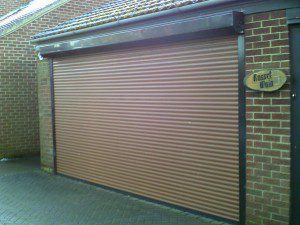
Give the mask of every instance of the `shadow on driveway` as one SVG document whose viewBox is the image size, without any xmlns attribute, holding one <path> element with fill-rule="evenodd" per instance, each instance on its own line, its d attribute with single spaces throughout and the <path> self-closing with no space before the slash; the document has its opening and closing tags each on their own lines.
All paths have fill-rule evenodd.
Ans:
<svg viewBox="0 0 300 225">
<path fill-rule="evenodd" d="M 86 225 L 209 225 L 224 224 L 224 223 L 201 217 L 157 204 L 156 204 L 104 189 L 78 181 L 45 173 L 39 170 L 39 165 L 37 157 L 32 159 L 24 159 L 5 161 L 0 161 L 0 225 L 8 224 L 33 225 L 75 225 L 79 224 Z"/>
</svg>

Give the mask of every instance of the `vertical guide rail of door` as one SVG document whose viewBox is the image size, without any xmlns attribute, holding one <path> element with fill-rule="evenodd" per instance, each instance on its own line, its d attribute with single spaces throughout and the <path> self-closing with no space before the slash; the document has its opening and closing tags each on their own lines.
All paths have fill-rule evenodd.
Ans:
<svg viewBox="0 0 300 225">
<path fill-rule="evenodd" d="M 54 74 L 53 67 L 53 59 L 51 59 L 49 60 L 50 74 L 50 84 L 51 102 L 52 124 L 53 145 L 53 169 L 54 174 L 57 174 L 57 167 L 56 146 L 56 141 L 55 116 L 55 100 L 54 85 L 54 81 L 53 72 Z"/>
<path fill-rule="evenodd" d="M 291 81 L 292 85 L 291 98 L 292 99 L 291 104 L 292 121 L 291 122 L 292 126 L 291 141 L 292 150 L 291 148 L 291 187 L 292 191 L 291 198 L 291 224 L 300 224 L 300 170 L 300 154 L 299 150 L 300 144 L 300 101 L 299 97 L 300 79 L 300 67 L 299 63 L 300 59 L 300 25 L 290 25 L 290 38 L 291 50 L 292 70 L 292 74 Z"/>
<path fill-rule="evenodd" d="M 243 81 L 245 76 L 245 38 L 243 33 L 238 36 L 238 51 L 239 85 L 239 151 L 240 157 L 239 162 L 240 184 L 240 194 L 239 217 L 240 219 L 239 224 L 245 224 L 246 218 L 246 114 L 246 105 L 245 86 Z"/>
</svg>

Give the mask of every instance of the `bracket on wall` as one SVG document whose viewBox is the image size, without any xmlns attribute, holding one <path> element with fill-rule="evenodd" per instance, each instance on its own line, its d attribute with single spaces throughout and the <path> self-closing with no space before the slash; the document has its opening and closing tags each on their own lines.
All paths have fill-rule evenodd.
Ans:
<svg viewBox="0 0 300 225">
<path fill-rule="evenodd" d="M 38 57 L 41 62 L 44 58 L 39 51 L 38 56 Z"/>
<path fill-rule="evenodd" d="M 241 12 L 239 12 L 233 11 L 233 18 L 234 16 L 233 25 L 234 29 L 237 34 L 244 34 L 245 25 L 244 24 L 244 14 Z"/>
</svg>

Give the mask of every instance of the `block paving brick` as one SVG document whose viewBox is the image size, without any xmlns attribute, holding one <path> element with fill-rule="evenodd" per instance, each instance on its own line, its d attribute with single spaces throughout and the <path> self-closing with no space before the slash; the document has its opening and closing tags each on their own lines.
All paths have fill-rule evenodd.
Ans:
<svg viewBox="0 0 300 225">
<path fill-rule="evenodd" d="M 38 159 L 20 159 L 0 162 L 0 225 L 67 225 L 114 225 L 228 225 L 225 223 L 178 210 L 105 189 L 79 181 L 61 176 L 57 176 L 42 172 L 39 169 Z"/>
</svg>

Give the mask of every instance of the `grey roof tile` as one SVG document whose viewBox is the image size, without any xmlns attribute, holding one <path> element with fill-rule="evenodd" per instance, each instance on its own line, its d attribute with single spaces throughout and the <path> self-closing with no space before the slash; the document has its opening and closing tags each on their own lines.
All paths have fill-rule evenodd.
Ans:
<svg viewBox="0 0 300 225">
<path fill-rule="evenodd" d="M 162 11 L 174 8 L 206 1 L 209 0 L 116 0 L 109 3 L 104 3 L 99 7 L 88 13 L 82 15 L 60 24 L 52 28 L 46 30 L 34 36 L 33 39 L 36 39 L 54 35 L 82 29 L 95 26 L 130 18 Z"/>
</svg>

